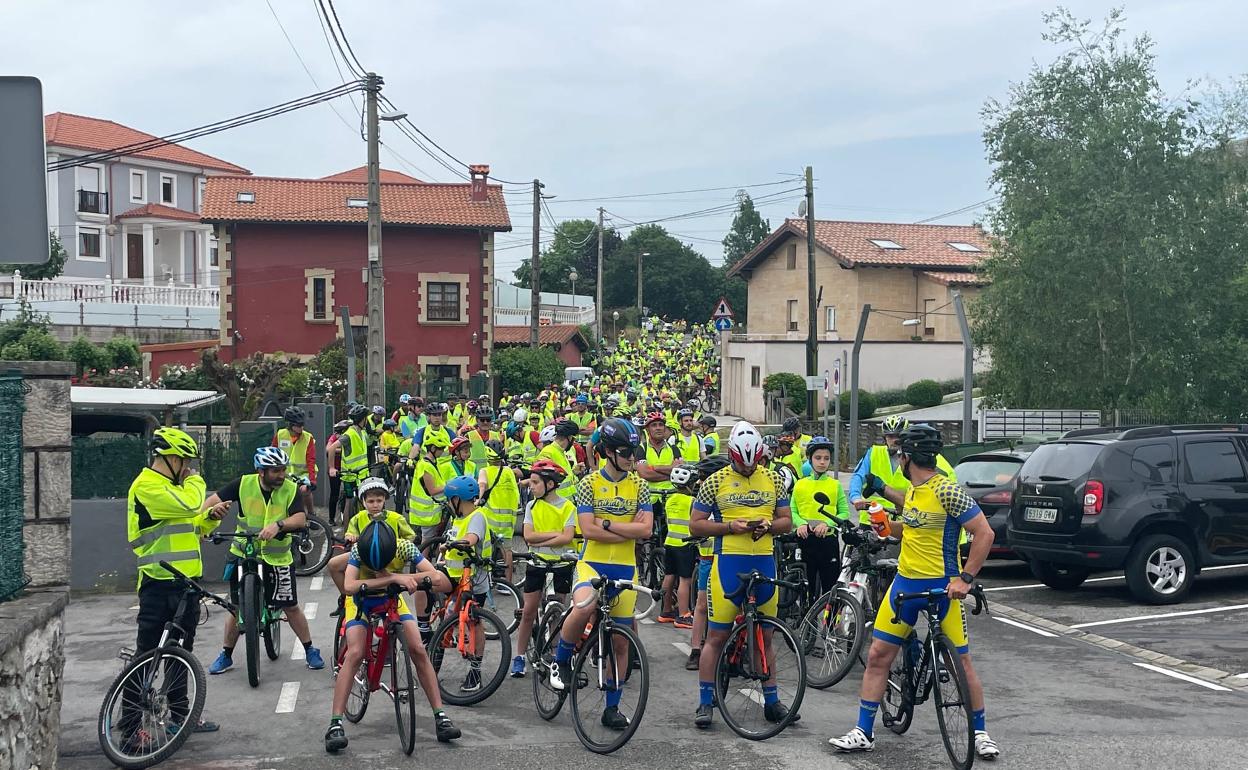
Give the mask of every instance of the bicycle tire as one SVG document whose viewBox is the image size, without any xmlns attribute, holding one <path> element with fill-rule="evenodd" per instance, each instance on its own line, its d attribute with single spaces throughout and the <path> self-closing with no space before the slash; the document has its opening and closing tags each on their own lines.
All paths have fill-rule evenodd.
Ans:
<svg viewBox="0 0 1248 770">
<path fill-rule="evenodd" d="M 333 537 L 330 525 L 317 515 L 306 513 L 306 526 L 294 537 L 295 575 L 302 577 L 311 576 L 323 570 L 332 556 Z"/>
<path fill-rule="evenodd" d="M 937 718 L 946 752 L 955 770 L 970 770 L 975 760 L 973 714 L 969 685 L 961 657 L 947 638 L 940 634 L 934 638 L 936 657 L 932 667 L 932 678 Z M 946 669 L 950 676 L 948 681 L 942 683 L 940 668 Z M 956 714 L 965 720 L 965 728 L 953 721 Z M 945 695 L 952 695 L 957 699 L 945 704 Z"/>
<path fill-rule="evenodd" d="M 281 626 L 284 614 L 279 610 L 270 610 L 271 614 L 267 623 L 261 632 L 267 657 L 272 661 L 276 661 L 281 655 L 282 649 Z"/>
<path fill-rule="evenodd" d="M 547 608 L 538 624 L 531 642 L 530 663 L 534 703 L 539 716 L 544 720 L 549 721 L 555 718 L 561 710 L 567 698 L 567 690 L 555 690 L 549 686 L 549 672 L 554 663 L 554 650 L 562 625 L 562 609 Z"/>
<path fill-rule="evenodd" d="M 368 676 L 368 655 L 360 660 L 358 668 L 353 675 L 353 679 L 344 710 L 344 715 L 351 723 L 358 723 L 363 717 L 367 710 L 371 694 L 371 687 Z M 371 636 L 366 638 L 371 645 Z M 340 670 L 339 675 L 343 675 Z"/>
<path fill-rule="evenodd" d="M 445 703 L 458 706 L 467 706 L 482 702 L 498 689 L 506 677 L 511 655 L 511 641 L 499 616 L 482 607 L 476 606 L 470 610 L 470 622 L 481 626 L 483 648 L 493 643 L 499 648 L 498 662 L 493 671 L 486 671 L 484 666 L 480 668 L 481 686 L 477 691 L 465 693 L 461 687 L 451 688 L 446 681 L 458 677 L 458 669 L 452 668 L 455 672 L 445 677 L 443 670 L 448 662 L 456 659 L 465 661 L 466 667 L 471 668 L 469 657 L 458 650 L 459 617 L 457 612 L 450 613 L 435 629 L 431 637 L 429 652 L 438 680 L 439 690 Z"/>
<path fill-rule="evenodd" d="M 247 677 L 249 685 L 254 688 L 259 686 L 259 646 L 260 604 L 263 594 L 258 573 L 245 572 L 242 579 L 242 611 Z"/>
<path fill-rule="evenodd" d="M 808 611 L 801 624 L 798 637 L 807 658 L 807 684 L 816 689 L 826 689 L 838 683 L 853 669 L 866 638 L 866 617 L 861 604 L 853 594 L 843 589 L 833 589 L 819 597 Z M 828 662 L 830 666 L 815 667 L 814 661 Z"/>
<path fill-rule="evenodd" d="M 416 722 L 415 705 L 415 679 L 412 668 L 412 661 L 400 627 L 394 629 L 390 651 L 391 695 L 394 704 L 397 726 L 403 751 L 408 757 L 413 753 L 414 747 Z"/>
<path fill-rule="evenodd" d="M 339 614 L 335 619 L 333 647 L 331 662 L 333 674 L 336 677 L 341 667 L 343 650 L 344 630 L 344 619 L 345 609 L 340 608 Z"/>
<path fill-rule="evenodd" d="M 747 728 L 743 720 L 728 707 L 728 690 L 732 685 L 732 674 L 742 666 L 732 663 L 728 660 L 735 638 L 748 632 L 748 624 L 735 625 L 726 638 L 716 666 L 717 704 L 726 724 L 740 737 L 758 741 L 765 740 L 777 735 L 793 722 L 799 712 L 806 685 L 806 673 L 805 658 L 796 640 L 786 625 L 771 617 L 759 617 L 754 621 L 756 626 L 761 626 L 763 631 L 771 629 L 773 653 L 778 657 L 781 643 L 793 652 L 793 660 L 797 670 L 794 678 L 795 684 L 788 687 L 794 691 L 787 706 L 789 710 L 785 718 L 764 728 L 754 729 Z M 746 694 L 746 700 L 758 706 L 758 701 Z M 751 674 L 740 678 L 755 680 L 758 676 Z M 777 661 L 776 668 L 781 668 Z"/>
<path fill-rule="evenodd" d="M 903 734 L 909 729 L 913 716 L 915 695 L 912 679 L 912 665 L 907 654 L 908 639 L 899 649 L 890 667 L 884 695 L 881 702 L 882 721 L 889 730 L 898 735 Z"/>
<path fill-rule="evenodd" d="M 101 706 L 97 723 L 97 735 L 102 751 L 113 764 L 124 770 L 140 770 L 165 761 L 178 751 L 194 729 L 180 729 L 160 748 L 147 754 L 133 754 L 125 751 L 124 740 L 114 743 L 112 710 L 119 697 L 124 697 L 128 680 L 135 678 L 140 683 L 148 676 L 148 666 L 160 667 L 166 673 L 170 664 L 182 666 L 190 683 L 194 681 L 194 693 L 188 693 L 188 711 L 182 725 L 193 725 L 198 723 L 206 697 L 206 677 L 202 667 L 193 654 L 178 646 L 169 646 L 148 651 L 134 658 L 118 675 L 110 686 Z"/>
<path fill-rule="evenodd" d="M 578 684 L 572 687 L 570 699 L 573 725 L 578 738 L 584 747 L 598 754 L 610 754 L 626 744 L 639 727 L 643 717 L 648 697 L 649 675 L 649 663 L 640 639 L 633 629 L 626 626 L 612 625 L 606 632 L 612 636 L 621 635 L 627 639 L 630 646 L 629 660 L 636 658 L 636 669 L 630 667 L 623 677 L 629 687 L 638 689 L 638 702 L 629 718 L 629 725 L 608 741 L 597 741 L 589 735 L 589 728 L 580 707 L 583 700 L 592 692 L 599 692 L 597 674 L 592 670 L 587 670 L 587 664 L 592 667 L 601 627 L 597 627 L 585 642 L 573 661 L 573 681 Z M 613 638 L 607 638 L 605 646 L 610 652 L 611 669 L 616 669 Z M 579 685 L 583 676 L 587 684 L 583 687 Z"/>
<path fill-rule="evenodd" d="M 491 591 L 491 599 L 494 603 L 494 607 L 489 609 L 493 612 L 503 621 L 508 635 L 514 633 L 519 626 L 524 604 L 524 594 L 513 584 L 501 578 L 492 578 Z"/>
</svg>

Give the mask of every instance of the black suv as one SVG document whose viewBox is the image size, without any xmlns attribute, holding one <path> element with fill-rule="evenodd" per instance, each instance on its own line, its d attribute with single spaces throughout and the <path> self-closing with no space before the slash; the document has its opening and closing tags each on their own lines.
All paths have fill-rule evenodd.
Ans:
<svg viewBox="0 0 1248 770">
<path fill-rule="evenodd" d="M 1053 589 L 1075 589 L 1094 571 L 1122 569 L 1132 594 L 1145 603 L 1164 604 L 1182 601 L 1202 567 L 1248 562 L 1248 474 L 1244 471 L 1248 450 L 1248 425 L 1178 425 L 1131 428 L 1090 428 L 1067 432 L 1061 439 L 1038 447 L 1021 467 L 1009 514 L 1007 537 L 1010 548 L 1028 561 L 1035 576 Z"/>
</svg>

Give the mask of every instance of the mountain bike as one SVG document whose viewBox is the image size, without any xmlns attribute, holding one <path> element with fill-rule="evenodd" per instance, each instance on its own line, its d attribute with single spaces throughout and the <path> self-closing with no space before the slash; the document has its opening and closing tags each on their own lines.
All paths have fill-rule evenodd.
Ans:
<svg viewBox="0 0 1248 770">
<path fill-rule="evenodd" d="M 242 559 L 238 565 L 239 605 L 236 615 L 238 625 L 245 642 L 247 678 L 250 686 L 254 688 L 259 686 L 259 659 L 260 641 L 262 636 L 265 652 L 270 660 L 277 660 L 281 654 L 281 623 L 285 621 L 284 611 L 280 608 L 271 607 L 265 597 L 259 553 L 259 533 L 241 530 L 233 533 L 214 533 L 209 538 L 215 545 L 230 541 L 241 541 Z"/>
<path fill-rule="evenodd" d="M 471 546 L 462 540 L 447 544 L 463 553 L 463 571 L 451 594 L 438 603 L 431 618 L 433 629 L 428 647 L 443 699 L 452 705 L 465 706 L 481 702 L 494 693 L 505 679 L 511 655 L 511 640 L 505 625 L 498 616 L 478 603 L 472 590 L 472 575 L 475 569 L 490 569 L 490 562 L 476 555 Z"/>
<path fill-rule="evenodd" d="M 332 527 L 341 524 L 344 528 L 357 510 L 358 503 L 356 502 L 359 480 L 359 473 L 339 471 L 340 491 L 335 510 L 330 511 L 330 520 Z"/>
<path fill-rule="evenodd" d="M 540 603 L 541 608 L 535 621 L 525 659 L 532 673 L 534 703 L 540 717 L 548 721 L 554 718 L 560 711 L 566 699 L 566 691 L 556 690 L 549 686 L 549 672 L 554 663 L 554 652 L 567 604 L 556 596 L 553 589 L 553 582 L 548 576 Z M 515 558 L 525 560 L 533 566 L 545 569 L 557 569 L 575 565 L 578 560 L 577 554 L 568 552 L 561 555 L 559 561 L 547 562 L 530 553 L 517 554 Z"/>
<path fill-rule="evenodd" d="M 925 603 L 922 613 L 927 620 L 928 630 L 926 638 L 920 643 L 913 633 L 900 648 L 890 669 L 881 711 L 884 725 L 897 734 L 906 733 L 911 723 L 915 706 L 924 703 L 934 692 L 938 723 L 949 759 L 956 770 L 970 770 L 975 758 L 971 695 L 961 658 L 953 644 L 942 632 L 940 622 L 940 609 L 949 596 L 944 588 L 896 595 L 896 607 L 908 601 L 920 601 Z M 969 595 L 976 600 L 971 613 L 976 616 L 988 608 L 982 585 L 976 584 Z"/>
<path fill-rule="evenodd" d="M 160 564 L 185 589 L 172 620 L 166 623 L 156 647 L 136 656 L 123 651 L 122 656 L 126 663 L 107 691 L 98 716 L 97 733 L 101 748 L 111 762 L 127 770 L 146 768 L 166 760 L 179 750 L 193 731 L 201 716 L 206 696 L 206 675 L 198 659 L 183 647 L 187 632 L 178 622 L 188 610 L 191 602 L 208 601 L 234 614 L 236 608 L 227 600 L 210 592 L 163 560 Z"/>
<path fill-rule="evenodd" d="M 509 542 L 490 531 L 490 535 L 494 554 L 490 568 L 491 587 L 487 597 L 486 606 L 504 621 L 508 634 L 514 633 L 519 626 L 524 604 L 524 595 L 519 582 L 509 582 L 506 578 L 506 566 L 501 554 L 501 548 L 510 546 Z M 513 568 L 515 564 L 517 555 L 513 553 Z"/>
</svg>

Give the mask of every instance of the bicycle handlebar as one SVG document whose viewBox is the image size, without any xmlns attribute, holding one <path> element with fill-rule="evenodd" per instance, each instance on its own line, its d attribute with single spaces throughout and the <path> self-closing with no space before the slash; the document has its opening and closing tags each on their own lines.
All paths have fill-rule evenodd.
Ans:
<svg viewBox="0 0 1248 770">
<path fill-rule="evenodd" d="M 600 576 L 590 579 L 590 585 L 596 590 L 600 590 L 604 588 L 620 590 L 631 590 L 641 593 L 648 593 L 656 602 L 662 598 L 662 592 L 659 590 L 651 589 L 643 585 L 637 584 L 630 580 L 622 580 Z"/>
<path fill-rule="evenodd" d="M 913 600 L 925 600 L 931 605 L 947 597 L 949 592 L 943 588 L 935 588 L 927 591 L 910 593 L 898 593 L 895 598 L 898 605 Z M 975 604 L 971 611 L 971 615 L 978 615 L 988 610 L 988 605 L 982 584 L 976 583 L 968 594 L 968 598 L 974 598 Z M 898 622 L 898 618 L 894 617 L 893 622 Z"/>
<path fill-rule="evenodd" d="M 574 566 L 579 560 L 579 555 L 572 551 L 568 551 L 561 554 L 559 554 L 556 561 L 547 561 L 536 554 L 532 552 L 513 553 L 513 559 L 522 561 L 533 566 L 545 568 L 561 568 L 567 566 Z"/>
<path fill-rule="evenodd" d="M 181 582 L 200 597 L 209 600 L 225 609 L 232 614 L 237 612 L 237 608 L 229 601 L 205 589 L 195 580 L 187 576 L 168 562 L 163 560 L 158 562 L 161 567 L 173 575 Z"/>
</svg>

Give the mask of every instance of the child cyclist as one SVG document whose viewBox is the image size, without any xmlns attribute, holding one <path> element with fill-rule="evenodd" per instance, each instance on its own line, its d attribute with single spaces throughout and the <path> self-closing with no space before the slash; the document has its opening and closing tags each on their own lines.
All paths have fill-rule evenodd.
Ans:
<svg viewBox="0 0 1248 770">
<path fill-rule="evenodd" d="M 696 595 L 690 645 L 691 651 L 685 666 L 686 670 L 697 671 L 699 667 L 701 650 L 707 632 L 708 610 L 707 600 L 710 575 L 714 560 L 714 546 L 711 537 L 698 541 L 698 563 L 696 577 Z M 695 490 L 708 477 L 729 464 L 728 458 L 721 455 L 712 455 L 699 462 L 696 467 Z"/>
<path fill-rule="evenodd" d="M 558 490 L 567 475 L 564 469 L 549 459 L 538 459 L 531 467 L 527 481 L 532 497 L 524 513 L 523 535 L 534 556 L 548 563 L 559 562 L 573 541 L 576 528 L 576 509 L 572 502 L 560 496 Z M 558 600 L 562 602 L 571 590 L 573 565 L 569 564 L 561 567 L 547 567 L 529 566 L 525 574 L 523 607 L 521 621 L 517 634 L 517 647 L 511 670 L 511 677 L 523 677 L 525 673 L 525 656 L 548 573 L 553 579 L 553 587 Z"/>
<path fill-rule="evenodd" d="M 690 606 L 691 587 L 699 555 L 697 546 L 689 540 L 689 515 L 693 503 L 694 485 L 697 478 L 695 463 L 673 466 L 669 476 L 673 489 L 666 503 L 667 532 L 664 551 L 664 562 L 665 576 L 662 583 L 663 599 L 663 614 L 672 618 L 675 627 L 681 629 L 692 629 L 693 618 Z"/>
<path fill-rule="evenodd" d="M 455 516 L 448 525 L 449 541 L 444 556 L 445 563 L 442 570 L 449 579 L 449 587 L 457 585 L 463 574 L 466 558 L 470 553 L 487 562 L 487 566 L 471 569 L 471 591 L 478 604 L 485 605 L 490 586 L 490 569 L 488 564 L 492 557 L 492 546 L 485 511 L 476 504 L 481 492 L 478 482 L 472 476 L 457 476 L 448 481 L 444 490 L 447 502 Z M 475 692 L 481 688 L 480 659 L 471 661 L 469 671 L 460 688 L 463 693 Z"/>
<path fill-rule="evenodd" d="M 384 522 L 395 530 L 396 536 L 399 540 L 412 541 L 415 536 L 413 529 L 401 514 L 385 509 L 386 502 L 392 491 L 384 479 L 377 477 L 370 477 L 360 482 L 358 489 L 358 498 L 363 509 L 350 518 L 344 534 L 347 546 L 346 551 L 331 558 L 327 565 L 327 569 L 332 581 L 339 591 L 338 609 L 333 616 L 341 612 L 346 594 L 344 587 L 344 578 L 350 557 L 350 546 L 357 542 L 363 530 L 370 522 L 379 521 Z"/>
<path fill-rule="evenodd" d="M 424 558 L 410 541 L 397 539 L 395 528 L 383 521 L 369 521 L 353 547 L 343 580 L 347 595 L 344 608 L 346 646 L 341 670 L 349 673 L 358 670 L 368 644 L 369 624 L 358 616 L 354 596 L 358 590 L 378 589 L 397 584 L 409 592 L 428 590 L 449 591 L 449 581 Z M 396 598 L 405 646 L 416 670 L 417 677 L 433 711 L 436 737 L 440 743 L 460 738 L 461 733 L 443 709 L 436 673 L 420 637 L 416 622 L 403 597 Z M 325 737 L 325 751 L 333 753 L 345 748 L 349 744 L 341 718 L 355 677 L 349 674 L 336 677 L 330 725 Z M 376 614 L 389 600 L 387 596 L 362 598 L 358 612 L 364 614 Z M 417 574 L 399 574 L 409 564 Z M 383 497 L 375 494 L 368 498 L 374 502 Z"/>
</svg>

